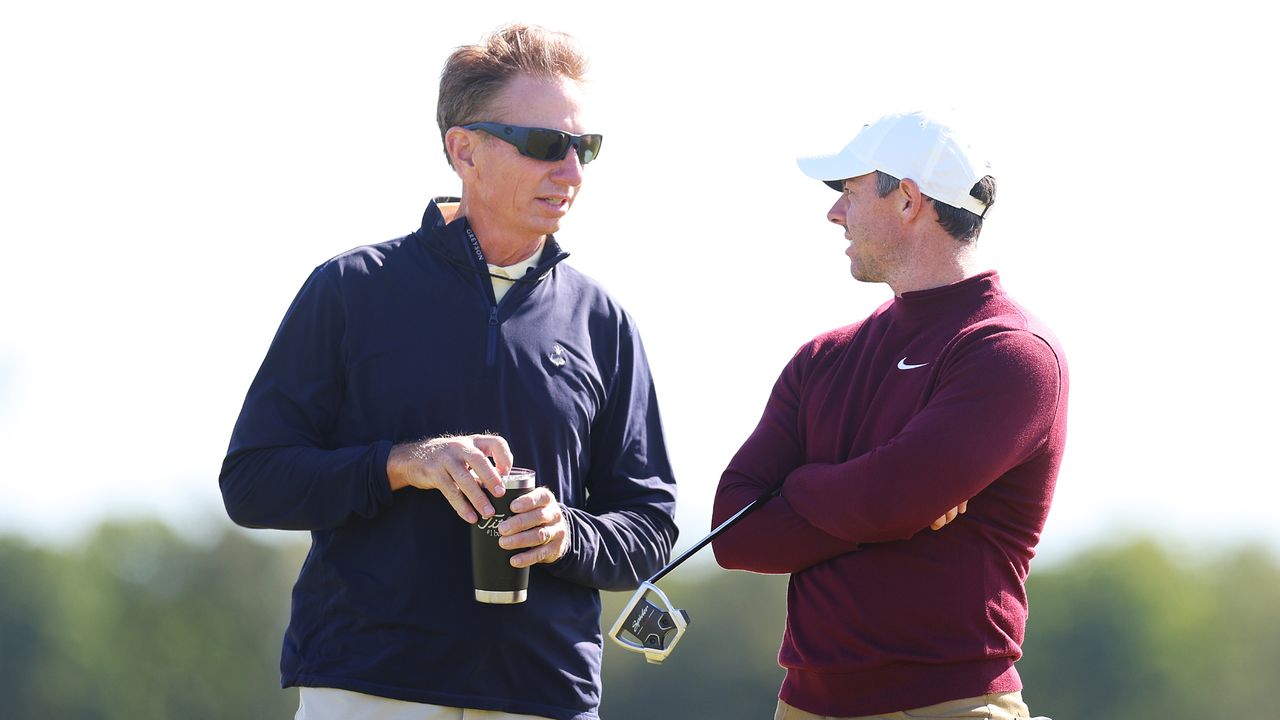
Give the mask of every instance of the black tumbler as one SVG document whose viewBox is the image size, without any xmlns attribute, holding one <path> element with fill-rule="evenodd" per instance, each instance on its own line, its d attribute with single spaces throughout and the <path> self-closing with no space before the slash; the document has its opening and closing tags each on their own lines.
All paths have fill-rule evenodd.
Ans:
<svg viewBox="0 0 1280 720">
<path fill-rule="evenodd" d="M 534 471 L 522 468 L 513 468 L 503 480 L 506 491 L 502 497 L 496 498 L 489 496 L 496 513 L 488 519 L 482 518 L 472 526 L 471 537 L 472 570 L 475 599 L 479 602 L 495 604 L 514 604 L 526 601 L 529 573 L 528 568 L 513 568 L 509 559 L 519 551 L 502 549 L 498 544 L 499 536 L 497 525 L 511 515 L 510 504 L 514 499 L 529 492 L 534 488 L 536 479 Z"/>
</svg>

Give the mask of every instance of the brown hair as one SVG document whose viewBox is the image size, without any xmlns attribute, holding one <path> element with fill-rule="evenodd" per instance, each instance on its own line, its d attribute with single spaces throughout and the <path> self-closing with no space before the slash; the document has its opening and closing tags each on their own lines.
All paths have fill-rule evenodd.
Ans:
<svg viewBox="0 0 1280 720">
<path fill-rule="evenodd" d="M 443 140 L 448 128 L 492 119 L 486 116 L 494 99 L 513 76 L 519 74 L 548 79 L 563 77 L 580 83 L 584 81 L 588 63 L 574 39 L 568 34 L 550 31 L 534 25 L 514 24 L 500 27 L 477 44 L 458 47 L 447 60 L 441 73 L 436 120 Z"/>
<path fill-rule="evenodd" d="M 955 207 L 929 198 L 933 203 L 939 224 L 953 237 L 963 242 L 976 239 L 981 231 L 984 217 L 965 209 Z M 980 179 L 971 189 L 970 194 L 989 207 L 994 203 L 996 187 L 994 177 L 987 175 Z M 898 188 L 900 184 L 899 179 L 877 170 L 877 195 L 883 198 Z"/>
</svg>

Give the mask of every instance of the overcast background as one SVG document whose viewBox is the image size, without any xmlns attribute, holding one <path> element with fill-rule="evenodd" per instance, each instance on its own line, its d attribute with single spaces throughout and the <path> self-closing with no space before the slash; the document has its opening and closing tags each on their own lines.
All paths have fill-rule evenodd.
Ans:
<svg viewBox="0 0 1280 720">
<path fill-rule="evenodd" d="M 1253 538 L 1280 549 L 1277 523 L 1275 318 L 1277 151 L 1274 24 L 1246 3 L 911 3 L 791 3 L 764 11 L 686 3 L 574 4 L 538 12 L 531 3 L 365 3 L 121 1 L 9 4 L 0 14 L 0 244 L 0 529 L 55 543 L 72 539 L 106 517 L 159 515 L 192 534 L 225 524 L 215 478 L 243 395 L 290 300 L 313 266 L 344 249 L 410 233 L 430 197 L 460 190 L 441 153 L 434 117 L 438 72 L 446 55 L 504 22 L 523 20 L 576 34 L 593 60 L 593 125 L 607 140 L 559 237 L 577 266 L 605 283 L 637 319 L 649 352 L 681 492 L 682 548 L 706 534 L 718 474 L 754 426 L 776 375 L 798 346 L 818 332 L 855 321 L 889 298 L 888 288 L 851 281 L 840 231 L 824 219 L 834 194 L 796 171 L 795 156 L 839 149 L 861 124 L 891 110 L 953 106 L 968 117 L 995 159 L 1000 194 L 980 243 L 1010 292 L 1056 330 L 1069 356 L 1072 390 L 1067 456 L 1041 551 L 1050 558 L 1131 532 L 1154 531 L 1188 547 Z"/>
</svg>

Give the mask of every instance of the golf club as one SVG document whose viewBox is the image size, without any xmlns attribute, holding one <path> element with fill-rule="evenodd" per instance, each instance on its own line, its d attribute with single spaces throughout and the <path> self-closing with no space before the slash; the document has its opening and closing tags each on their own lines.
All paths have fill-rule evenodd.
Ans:
<svg viewBox="0 0 1280 720">
<path fill-rule="evenodd" d="M 624 649 L 644 654 L 647 662 L 657 664 L 663 662 L 686 632 L 690 619 L 685 610 L 675 608 L 655 583 L 769 499 L 777 495 L 780 490 L 775 490 L 754 500 L 715 528 L 705 537 L 640 585 L 620 614 L 609 633 L 611 638 Z"/>
</svg>

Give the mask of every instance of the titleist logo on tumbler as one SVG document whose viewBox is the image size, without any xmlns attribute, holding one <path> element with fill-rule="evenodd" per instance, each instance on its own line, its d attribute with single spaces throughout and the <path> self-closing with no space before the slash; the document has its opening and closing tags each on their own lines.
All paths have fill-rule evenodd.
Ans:
<svg viewBox="0 0 1280 720">
<path fill-rule="evenodd" d="M 483 531 L 488 535 L 495 538 L 499 537 L 498 524 L 507 516 L 504 514 L 497 514 L 487 519 L 481 519 L 476 525 L 477 529 Z"/>
<path fill-rule="evenodd" d="M 493 604 L 512 604 L 524 602 L 527 596 L 529 569 L 512 567 L 510 563 L 512 557 L 521 550 L 506 550 L 499 545 L 500 534 L 499 525 L 514 514 L 509 510 L 511 502 L 522 495 L 532 491 L 536 483 L 536 475 L 531 469 L 513 468 L 503 479 L 505 491 L 501 497 L 490 497 L 495 513 L 488 518 L 482 518 L 471 527 L 471 546 L 473 585 L 476 601 Z"/>
</svg>

